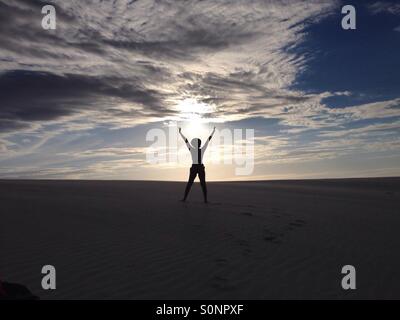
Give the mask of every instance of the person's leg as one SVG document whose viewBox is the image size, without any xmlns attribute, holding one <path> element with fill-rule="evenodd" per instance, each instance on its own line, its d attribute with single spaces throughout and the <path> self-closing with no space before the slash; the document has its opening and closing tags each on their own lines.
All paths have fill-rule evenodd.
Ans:
<svg viewBox="0 0 400 320">
<path fill-rule="evenodd" d="M 197 174 L 196 170 L 193 168 L 191 168 L 189 178 L 186 187 L 184 197 L 182 200 L 183 201 L 185 201 L 193 184 L 194 181 Z"/>
<path fill-rule="evenodd" d="M 203 193 L 204 198 L 204 202 L 208 203 L 207 196 L 207 190 L 205 176 L 205 171 L 204 166 L 199 172 L 199 177 Z"/>
</svg>

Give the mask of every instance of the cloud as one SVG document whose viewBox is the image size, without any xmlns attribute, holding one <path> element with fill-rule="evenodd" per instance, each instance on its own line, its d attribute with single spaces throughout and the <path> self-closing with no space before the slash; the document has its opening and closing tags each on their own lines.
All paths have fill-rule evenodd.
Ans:
<svg viewBox="0 0 400 320">
<path fill-rule="evenodd" d="M 400 15 L 400 4 L 390 1 L 378 1 L 368 5 L 368 10 L 369 8 L 370 12 L 374 14 L 387 13 L 395 15 Z"/>
<path fill-rule="evenodd" d="M 353 121 L 365 119 L 380 119 L 392 117 L 400 116 L 400 98 L 396 98 L 396 99 L 365 104 L 361 105 L 353 106 L 342 108 L 330 109 L 329 113 L 343 118 L 346 121 Z"/>
<path fill-rule="evenodd" d="M 377 14 L 383 13 L 390 14 L 398 16 L 400 15 L 400 4 L 398 3 L 386 1 L 379 1 L 368 5 L 368 8 L 371 13 L 376 15 Z M 400 26 L 397 26 L 397 27 L 392 30 L 399 32 L 400 32 Z"/>
<path fill-rule="evenodd" d="M 128 81 L 114 76 L 100 77 L 71 74 L 58 75 L 46 72 L 18 71 L 9 71 L 0 75 L 0 86 L 2 90 L 0 94 L 2 105 L 0 112 L 0 129 L 4 130 L 22 127 L 29 122 L 54 120 L 88 111 L 103 112 L 111 117 L 115 116 L 120 117 L 129 116 L 133 117 L 151 113 L 168 115 L 168 111 L 162 105 L 160 93 L 150 89 L 143 88 L 133 80 Z M 124 104 L 131 104 L 131 108 L 117 108 Z"/>
<path fill-rule="evenodd" d="M 58 26 L 56 31 L 47 31 L 40 28 L 42 1 L 18 1 L 12 2 L 0 1 L 2 15 L 1 56 L 0 66 L 3 71 L 0 80 L 5 87 L 10 88 L 1 96 L 7 102 L 0 115 L 0 120 L 9 122 L 2 125 L 3 130 L 22 128 L 32 121 L 43 123 L 65 117 L 96 111 L 98 122 L 118 123 L 118 117 L 123 122 L 127 117 L 151 121 L 155 118 L 180 117 L 175 107 L 183 99 L 191 97 L 214 104 L 214 115 L 204 115 L 214 118 L 238 119 L 256 115 L 270 116 L 265 110 L 290 103 L 306 102 L 310 97 L 285 90 L 304 66 L 303 58 L 287 53 L 286 48 L 300 43 L 304 37 L 302 30 L 306 21 L 315 21 L 328 14 L 336 5 L 336 1 L 300 1 L 296 3 L 283 3 L 279 1 L 255 1 L 211 2 L 191 1 L 190 4 L 170 1 L 160 2 L 148 1 L 144 2 L 118 1 L 112 2 L 94 1 L 84 4 L 78 1 L 50 1 L 57 9 Z M 20 88 L 23 92 L 17 96 L 15 88 Z"/>
<path fill-rule="evenodd" d="M 334 138 L 336 137 L 357 136 L 364 136 L 373 133 L 376 135 L 378 134 L 382 134 L 386 135 L 391 134 L 397 134 L 400 129 L 400 122 L 399 120 L 389 123 L 381 123 L 360 127 L 358 128 L 342 129 L 322 131 L 319 135 L 323 137 L 330 137 Z"/>
</svg>

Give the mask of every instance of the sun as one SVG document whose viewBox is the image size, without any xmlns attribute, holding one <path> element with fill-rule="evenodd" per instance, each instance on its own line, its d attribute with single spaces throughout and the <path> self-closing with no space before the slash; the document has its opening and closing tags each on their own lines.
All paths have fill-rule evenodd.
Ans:
<svg viewBox="0 0 400 320">
<path fill-rule="evenodd" d="M 179 117 L 182 124 L 182 128 L 188 137 L 192 138 L 196 137 L 200 138 L 205 137 L 209 134 L 209 127 L 207 124 L 209 123 L 209 119 L 205 118 L 204 116 L 214 111 L 214 108 L 208 104 L 200 102 L 193 98 L 187 98 L 182 100 L 177 103 L 177 109 L 179 112 Z"/>
<path fill-rule="evenodd" d="M 193 98 L 185 98 L 177 103 L 177 109 L 182 113 L 180 114 L 187 115 L 196 114 L 201 116 L 202 115 L 212 112 L 215 108 L 207 103 L 201 102 Z"/>
</svg>

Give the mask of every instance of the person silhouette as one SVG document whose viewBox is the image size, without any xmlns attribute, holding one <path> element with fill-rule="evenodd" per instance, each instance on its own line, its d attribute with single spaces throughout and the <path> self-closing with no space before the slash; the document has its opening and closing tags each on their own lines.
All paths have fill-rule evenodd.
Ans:
<svg viewBox="0 0 400 320">
<path fill-rule="evenodd" d="M 204 165 L 202 161 L 204 153 L 208 145 L 208 144 L 215 132 L 215 126 L 211 134 L 208 138 L 204 145 L 201 148 L 201 141 L 198 137 L 191 140 L 191 143 L 189 143 L 187 138 L 182 134 L 181 128 L 179 128 L 179 132 L 189 150 L 191 154 L 192 160 L 192 165 L 190 169 L 189 178 L 185 190 L 184 197 L 181 201 L 185 202 L 195 179 L 198 174 L 200 182 L 202 188 L 204 199 L 205 204 L 208 202 L 207 197 L 207 192 L 205 176 L 205 169 Z"/>
</svg>

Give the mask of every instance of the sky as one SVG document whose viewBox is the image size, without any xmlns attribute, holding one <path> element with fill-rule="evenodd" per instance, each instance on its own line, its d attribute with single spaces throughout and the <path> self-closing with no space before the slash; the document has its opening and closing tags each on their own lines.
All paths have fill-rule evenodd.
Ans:
<svg viewBox="0 0 400 320">
<path fill-rule="evenodd" d="M 204 158 L 208 180 L 247 180 L 400 176 L 400 5 L 399 1 L 348 1 L 324 0 L 290 1 L 267 0 L 154 1 L 149 0 L 79 1 L 0 0 L 0 178 L 43 179 L 105 179 L 186 180 L 191 162 L 181 140 L 177 149 L 166 149 L 162 152 L 183 154 L 182 162 L 150 163 L 145 155 L 153 143 L 145 139 L 151 129 L 157 129 L 169 133 L 173 125 L 181 126 L 188 139 L 199 137 L 205 141 L 214 126 L 219 130 L 254 129 L 254 168 L 249 176 L 236 175 L 236 164 L 216 163 L 215 156 L 224 146 L 220 140 L 213 141 Z M 341 26 L 341 7 L 351 3 L 356 9 L 356 30 L 344 30 Z M 43 30 L 41 7 L 50 3 L 56 8 L 57 30 Z"/>
</svg>

